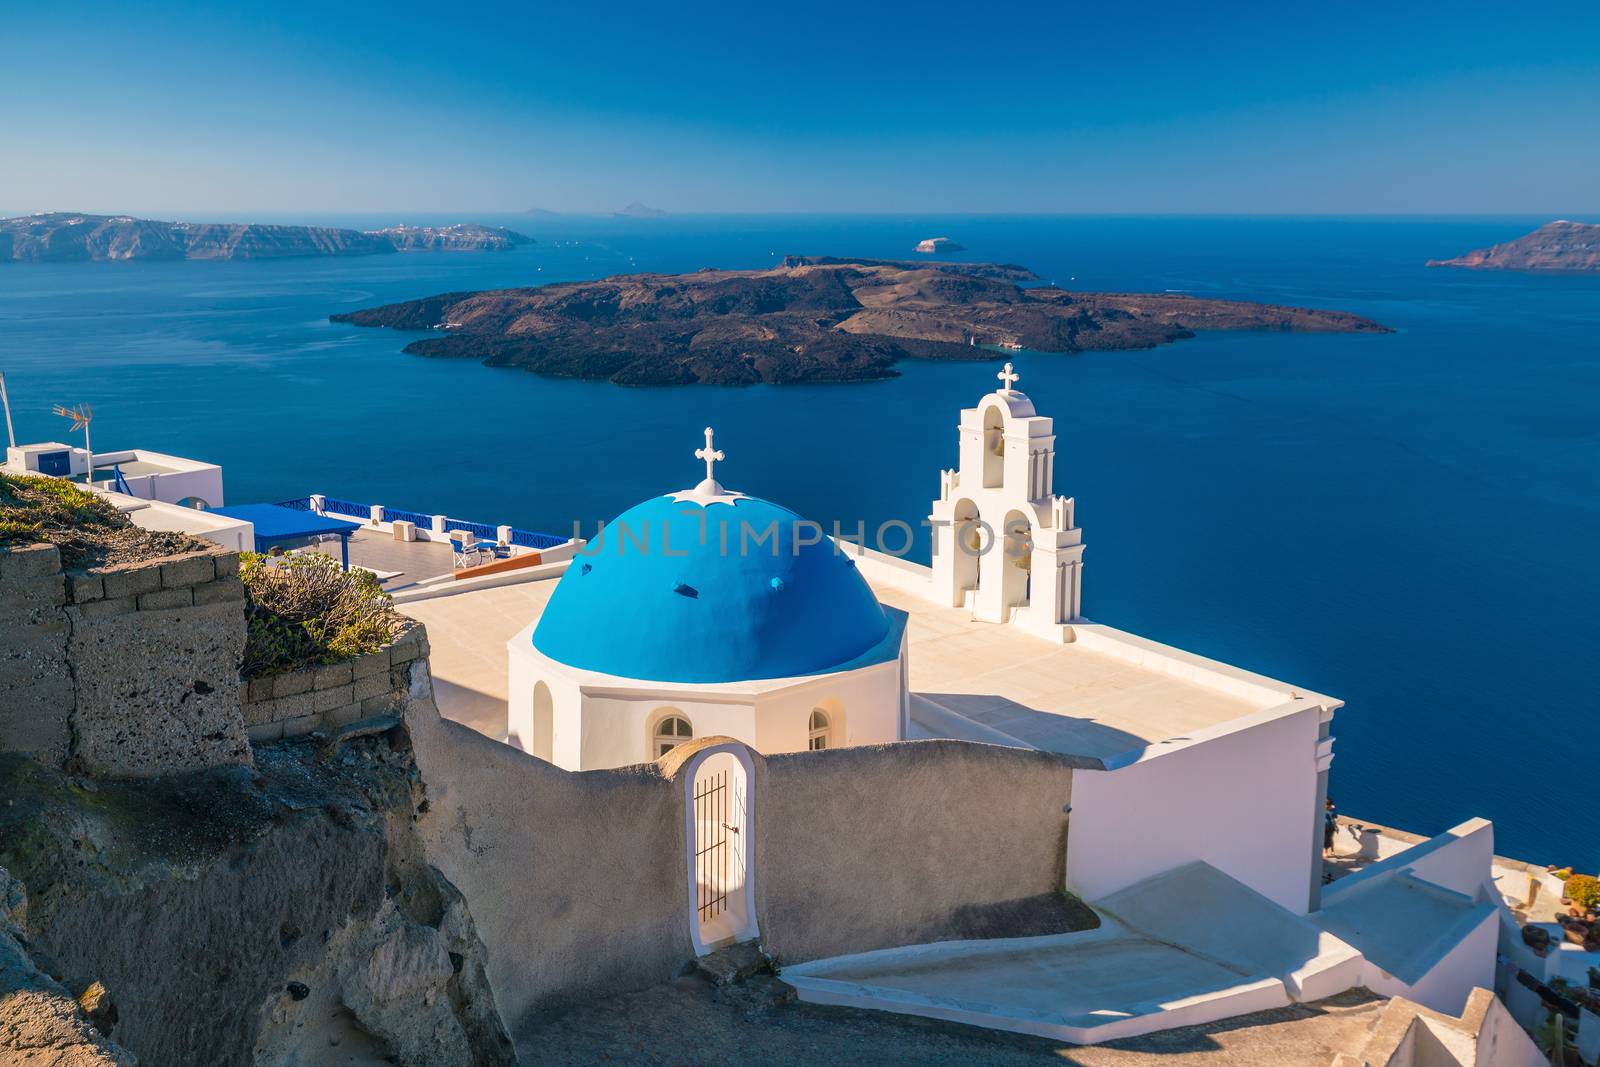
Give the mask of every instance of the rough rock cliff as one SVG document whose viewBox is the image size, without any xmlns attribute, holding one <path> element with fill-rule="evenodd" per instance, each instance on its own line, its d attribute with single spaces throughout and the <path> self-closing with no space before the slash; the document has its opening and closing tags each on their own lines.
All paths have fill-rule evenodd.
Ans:
<svg viewBox="0 0 1600 1067">
<path fill-rule="evenodd" d="M 1472 251 L 1454 258 L 1428 261 L 1427 266 L 1551 272 L 1600 272 L 1600 225 L 1557 220 L 1515 240 Z"/>
<path fill-rule="evenodd" d="M 235 767 L 141 781 L 97 781 L 65 775 L 19 755 L 0 755 L 0 863 L 11 875 L 10 938 L 0 937 L 0 1001 L 21 996 L 31 1010 L 0 1022 L 0 1062 L 31 1047 L 37 1063 L 254 1065 L 403 1063 L 410 1065 L 508 1064 L 516 1062 L 484 973 L 484 950 L 459 892 L 426 861 L 414 824 L 423 793 L 404 728 L 397 726 L 332 745 L 319 736 L 258 747 L 255 768 Z"/>
</svg>

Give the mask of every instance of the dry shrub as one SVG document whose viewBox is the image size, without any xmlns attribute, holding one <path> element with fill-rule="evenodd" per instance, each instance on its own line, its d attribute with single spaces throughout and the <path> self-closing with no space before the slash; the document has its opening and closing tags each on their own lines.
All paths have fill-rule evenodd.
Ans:
<svg viewBox="0 0 1600 1067">
<path fill-rule="evenodd" d="M 373 574 L 363 570 L 344 571 L 335 559 L 317 552 L 278 557 L 243 552 L 239 572 L 249 594 L 247 606 L 248 635 L 241 674 L 249 678 L 344 660 L 386 647 L 407 624 Z"/>
<path fill-rule="evenodd" d="M 207 547 L 207 543 L 181 533 L 150 531 L 136 527 L 110 503 L 64 479 L 45 476 L 0 474 L 0 551 L 8 544 L 52 543 L 58 547 L 64 567 L 73 568 L 149 559 Z"/>
</svg>

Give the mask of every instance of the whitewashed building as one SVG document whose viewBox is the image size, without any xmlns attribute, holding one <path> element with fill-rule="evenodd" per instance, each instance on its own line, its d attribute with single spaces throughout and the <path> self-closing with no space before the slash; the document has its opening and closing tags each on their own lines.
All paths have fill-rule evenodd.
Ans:
<svg viewBox="0 0 1600 1067">
<path fill-rule="evenodd" d="M 653 498 L 624 513 L 568 567 L 534 619 L 509 641 L 508 741 L 573 771 L 662 759 L 670 770 L 687 741 L 705 742 L 689 759 L 753 749 L 763 755 L 896 741 L 951 739 L 1054 753 L 1072 767 L 1061 884 L 1108 918 L 1101 930 L 999 946 L 950 941 L 786 969 L 806 1000 L 880 1007 L 1089 1042 L 1319 998 L 1360 984 L 1456 1014 L 1473 988 L 1494 984 L 1498 901 L 1491 879 L 1492 826 L 1475 819 L 1325 888 L 1322 842 L 1337 699 L 1091 621 L 1083 615 L 1084 541 L 1072 498 L 1057 495 L 1053 420 L 1038 413 L 1008 363 L 995 390 L 958 415 L 954 468 L 938 471 L 931 567 L 821 537 L 781 506 L 726 490 L 713 477 L 717 453 L 706 430 L 706 479 L 693 489 Z M 1235 961 L 1236 985 L 1172 972 L 1171 1001 L 1143 1003 L 1108 1027 L 1106 1017 L 1063 1018 L 1053 1002 L 974 1013 L 883 976 L 937 959 L 959 974 L 965 954 L 1026 949 L 1052 967 L 1120 937 L 1135 956 L 1152 942 L 1192 945 L 1220 959 L 1257 945 L 1265 955 Z M 1123 976 L 1117 964 L 1082 974 L 1085 1001 L 1114 1002 Z M 690 840 L 717 833 L 721 822 L 688 815 Z M 721 769 L 748 803 L 748 766 Z M 975 1003 L 990 993 L 979 978 L 971 990 L 950 992 Z M 728 933 L 697 929 L 697 950 Z M 864 984 L 858 966 L 880 977 Z"/>
</svg>

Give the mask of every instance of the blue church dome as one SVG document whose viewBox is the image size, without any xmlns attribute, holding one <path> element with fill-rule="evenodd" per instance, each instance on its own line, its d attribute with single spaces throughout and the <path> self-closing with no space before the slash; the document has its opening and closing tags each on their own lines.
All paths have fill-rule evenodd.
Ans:
<svg viewBox="0 0 1600 1067">
<path fill-rule="evenodd" d="M 804 544 L 820 531 L 792 511 L 758 498 L 725 494 L 709 500 L 685 493 L 649 499 L 618 516 L 576 557 L 556 587 L 533 634 L 533 644 L 542 654 L 572 667 L 641 680 L 699 683 L 745 681 L 823 673 L 853 665 L 882 643 L 890 625 L 885 612 L 849 557 L 836 551 L 830 539 Z"/>
</svg>

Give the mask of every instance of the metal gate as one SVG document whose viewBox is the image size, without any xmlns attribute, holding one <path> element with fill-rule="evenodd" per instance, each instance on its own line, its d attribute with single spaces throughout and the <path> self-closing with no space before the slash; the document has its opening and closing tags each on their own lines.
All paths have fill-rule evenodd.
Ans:
<svg viewBox="0 0 1600 1067">
<path fill-rule="evenodd" d="M 694 795 L 696 838 L 695 860 L 698 919 L 703 925 L 719 917 L 727 910 L 730 886 L 742 890 L 744 882 L 744 854 L 742 836 L 744 810 L 743 783 L 736 778 L 731 782 L 728 770 L 706 775 L 695 782 Z"/>
</svg>

